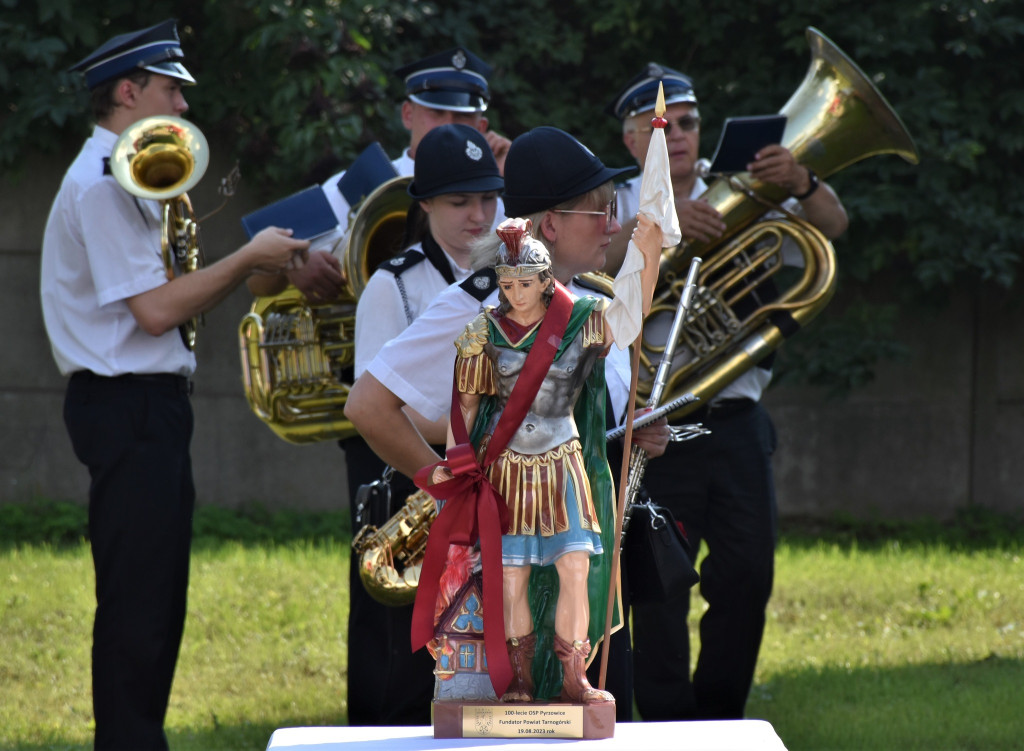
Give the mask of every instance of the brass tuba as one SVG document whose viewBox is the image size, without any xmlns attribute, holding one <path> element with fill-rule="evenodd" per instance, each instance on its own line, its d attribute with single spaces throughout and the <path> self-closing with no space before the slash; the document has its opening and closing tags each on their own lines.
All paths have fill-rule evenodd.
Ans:
<svg viewBox="0 0 1024 751">
<path fill-rule="evenodd" d="M 183 119 L 171 116 L 155 116 L 142 119 L 128 127 L 119 137 L 113 149 L 110 160 L 111 174 L 125 190 L 137 197 L 162 201 L 161 252 L 168 281 L 176 277 L 176 267 L 182 273 L 192 272 L 204 264 L 199 228 L 187 192 L 196 185 L 203 176 L 209 163 L 209 147 L 201 131 Z M 194 318 L 178 327 L 182 340 L 189 350 L 194 349 L 199 319 Z"/>
<path fill-rule="evenodd" d="M 788 196 L 784 188 L 754 180 L 747 172 L 736 176 L 717 176 L 701 197 L 720 212 L 727 229 L 715 243 L 689 242 L 663 251 L 658 285 L 641 344 L 638 400 L 650 395 L 657 365 L 661 361 L 672 318 L 685 285 L 685 271 L 695 255 L 704 258 L 691 314 L 683 327 L 665 394 L 666 401 L 690 391 L 702 398 L 674 412 L 676 418 L 696 409 L 777 348 L 788 337 L 806 325 L 824 308 L 834 293 L 836 266 L 833 245 L 811 224 L 781 209 L 783 216 L 754 222 L 769 211 L 777 211 Z M 854 63 L 817 29 L 806 29 L 812 57 L 807 76 L 780 112 L 788 117 L 782 143 L 799 161 L 824 179 L 851 164 L 874 155 L 892 153 L 915 165 L 918 159 L 914 143 L 895 111 Z M 782 245 L 788 238 L 803 257 L 803 271 L 782 267 Z M 758 287 L 771 279 L 779 290 L 778 298 L 763 304 L 758 297 Z"/>
<path fill-rule="evenodd" d="M 395 177 L 380 185 L 360 203 L 347 232 L 331 251 L 341 262 L 346 286 L 339 298 L 324 304 L 312 304 L 292 285 L 277 295 L 256 298 L 238 327 L 244 390 L 252 411 L 282 439 L 299 445 L 354 436 L 357 431 L 342 413 L 353 381 L 355 316 L 357 302 L 376 266 L 400 252 L 408 211 L 413 201 L 406 191 L 412 177 Z"/>
</svg>

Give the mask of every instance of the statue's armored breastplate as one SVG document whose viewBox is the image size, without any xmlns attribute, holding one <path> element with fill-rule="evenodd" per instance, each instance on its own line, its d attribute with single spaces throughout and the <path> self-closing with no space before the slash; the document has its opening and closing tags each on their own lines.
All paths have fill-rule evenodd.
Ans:
<svg viewBox="0 0 1024 751">
<path fill-rule="evenodd" d="M 552 364 L 528 412 L 508 447 L 516 452 L 529 455 L 542 453 L 577 437 L 578 432 L 573 416 L 574 405 L 601 349 L 594 347 L 583 350 L 582 334 L 578 333 L 562 354 Z M 501 408 L 494 414 L 486 430 L 491 434 L 525 363 L 527 352 L 488 344 L 484 348 L 494 364 L 494 371 Z"/>
</svg>

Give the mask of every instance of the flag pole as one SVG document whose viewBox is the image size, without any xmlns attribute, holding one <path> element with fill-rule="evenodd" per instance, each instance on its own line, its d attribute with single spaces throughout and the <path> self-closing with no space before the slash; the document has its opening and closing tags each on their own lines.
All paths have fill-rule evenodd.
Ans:
<svg viewBox="0 0 1024 751">
<path fill-rule="evenodd" d="M 640 353 L 643 331 L 641 319 L 640 330 L 632 344 L 630 389 L 628 398 L 622 461 L 620 470 L 615 520 L 614 543 L 612 549 L 612 558 L 599 676 L 599 688 L 604 690 L 606 683 L 613 612 L 616 598 L 616 590 L 619 586 L 622 531 L 625 511 L 627 482 L 632 453 L 631 449 L 638 379 Z M 656 128 L 664 128 L 666 124 L 664 117 L 666 109 L 663 85 L 660 81 L 652 126 Z M 652 144 L 656 141 L 652 137 Z"/>
</svg>

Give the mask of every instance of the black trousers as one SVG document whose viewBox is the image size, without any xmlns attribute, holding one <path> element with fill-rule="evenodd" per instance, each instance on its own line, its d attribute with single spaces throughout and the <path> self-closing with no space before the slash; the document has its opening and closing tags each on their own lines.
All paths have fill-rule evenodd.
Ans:
<svg viewBox="0 0 1024 751">
<path fill-rule="evenodd" d="M 670 444 L 666 455 L 650 462 L 644 479 L 653 501 L 668 507 L 683 525 L 695 554 L 703 539 L 709 551 L 702 563 L 700 590 L 709 607 L 700 622 L 700 651 L 691 681 L 687 620 L 690 597 L 659 603 L 633 604 L 634 686 L 639 712 L 646 721 L 742 718 L 753 677 L 764 628 L 766 607 L 772 589 L 777 516 L 771 460 L 776 444 L 774 427 L 766 411 L 758 403 L 750 402 L 735 409 L 712 412 L 701 420 L 713 433 L 687 442 Z"/>
<path fill-rule="evenodd" d="M 348 640 L 348 720 L 350 725 L 430 725 L 434 684 L 434 660 L 425 648 L 413 653 L 411 647 L 411 622 L 413 606 L 390 607 L 378 603 L 367 592 L 358 575 L 358 561 L 353 552 L 350 569 L 350 604 Z M 354 535 L 358 530 L 355 501 L 358 487 L 380 478 L 386 466 L 359 436 L 340 441 L 345 454 Z M 416 489 L 412 480 L 396 472 L 391 481 L 393 505 L 396 511 Z"/>
<path fill-rule="evenodd" d="M 620 581 L 622 589 L 623 615 L 625 622 L 622 628 L 611 636 L 607 664 L 605 688 L 616 698 L 616 722 L 630 722 L 633 717 L 633 696 L 634 690 L 632 641 L 629 624 L 631 606 L 628 583 L 629 573 L 626 569 L 624 556 L 620 556 Z M 607 445 L 608 459 L 614 482 L 616 493 L 618 493 L 622 456 L 622 448 L 620 440 Z M 599 651 L 587 671 L 588 680 L 594 688 L 599 686 L 600 670 L 602 656 Z M 617 509 L 617 494 L 614 501 Z"/>
<path fill-rule="evenodd" d="M 163 726 L 185 621 L 192 523 L 195 496 L 189 448 L 194 423 L 186 379 L 175 376 L 125 376 L 107 379 L 84 372 L 73 375 L 66 391 L 64 419 L 76 456 L 90 470 L 89 533 L 95 572 L 97 605 L 93 629 L 92 678 L 96 749 L 167 749 Z"/>
</svg>

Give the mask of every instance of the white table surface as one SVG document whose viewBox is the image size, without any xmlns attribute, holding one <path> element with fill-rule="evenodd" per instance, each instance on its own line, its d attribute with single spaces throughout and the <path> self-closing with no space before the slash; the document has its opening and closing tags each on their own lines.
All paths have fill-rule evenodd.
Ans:
<svg viewBox="0 0 1024 751">
<path fill-rule="evenodd" d="M 588 751 L 605 751 L 612 748 L 628 751 L 785 751 L 785 747 L 769 722 L 761 720 L 737 720 L 739 721 L 649 722 L 618 723 L 613 738 L 598 740 L 536 739 L 530 738 L 500 739 L 434 739 L 432 727 L 368 727 L 356 726 L 280 728 L 273 733 L 267 751 L 352 751 L 366 749 L 370 751 L 424 751 L 436 749 L 478 749 L 520 751 L 577 743 Z"/>
</svg>

